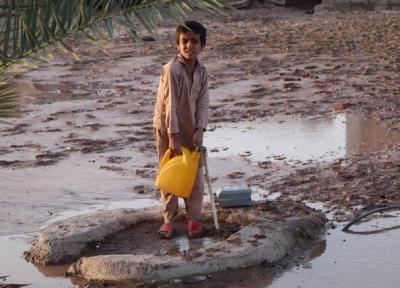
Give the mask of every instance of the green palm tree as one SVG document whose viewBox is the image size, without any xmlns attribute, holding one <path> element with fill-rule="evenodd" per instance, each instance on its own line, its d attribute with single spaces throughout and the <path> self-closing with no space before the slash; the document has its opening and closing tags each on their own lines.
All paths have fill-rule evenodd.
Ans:
<svg viewBox="0 0 400 288">
<path fill-rule="evenodd" d="M 73 53 L 73 49 L 64 41 L 65 37 L 71 34 L 81 33 L 89 40 L 95 43 L 98 39 L 111 38 L 113 34 L 113 24 L 116 22 L 127 27 L 134 38 L 139 39 L 140 32 L 143 28 L 153 35 L 156 35 L 157 24 L 161 18 L 170 18 L 181 24 L 186 14 L 196 11 L 222 12 L 224 0 L 4 0 L 0 2 L 0 25 L 1 29 L 0 42 L 0 118 L 17 116 L 18 96 L 14 84 L 6 82 L 7 68 L 22 59 L 34 59 L 37 52 L 50 45 L 58 43 L 64 49 Z"/>
</svg>

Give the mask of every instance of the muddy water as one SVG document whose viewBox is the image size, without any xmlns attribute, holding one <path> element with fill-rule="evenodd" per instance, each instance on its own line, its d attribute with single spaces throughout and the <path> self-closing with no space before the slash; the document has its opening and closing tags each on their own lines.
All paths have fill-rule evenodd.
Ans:
<svg viewBox="0 0 400 288">
<path fill-rule="evenodd" d="M 31 284 L 27 287 L 42 287 L 46 288 L 53 287 L 71 287 L 71 282 L 67 279 L 63 278 L 63 270 L 67 267 L 57 267 L 57 271 L 50 267 L 41 271 L 37 269 L 43 267 L 36 267 L 30 263 L 26 262 L 22 257 L 22 253 L 29 248 L 33 235 L 25 235 L 0 236 L 0 252 L 1 256 L 0 265 L 1 276 L 8 276 L 5 283 L 24 284 Z M 55 272 L 50 275 L 47 271 Z M 60 276 L 57 278 L 52 276 Z M 49 276 L 51 277 L 44 277 Z"/>
<path fill-rule="evenodd" d="M 327 231 L 326 239 L 316 244 L 305 258 L 292 265 L 282 271 L 275 272 L 271 266 L 257 267 L 243 271 L 229 271 L 224 274 L 224 284 L 230 287 L 320 287 L 322 282 L 324 287 L 396 287 L 400 277 L 398 273 L 400 266 L 398 259 L 400 249 L 397 240 L 400 236 L 400 229 L 393 229 L 400 225 L 400 212 L 393 212 L 385 214 L 385 217 L 377 216 L 366 222 L 352 227 L 353 233 L 345 233 L 340 231 L 343 225 Z M 24 283 L 36 287 L 48 288 L 53 287 L 84 287 L 85 280 L 72 278 L 68 279 L 63 277 L 67 266 L 51 266 L 45 267 L 33 265 L 24 261 L 20 255 L 28 248 L 32 235 L 0 236 L 1 268 L 1 275 L 10 275 L 7 279 L 7 283 Z M 210 276 L 207 281 L 194 284 L 187 284 L 188 287 L 205 287 L 222 281 L 219 275 Z M 178 236 L 177 243 L 177 249 L 183 251 L 190 249 L 190 242 Z M 253 277 L 248 277 L 250 272 Z M 204 243 L 206 246 L 210 243 Z"/>
<path fill-rule="evenodd" d="M 296 254 L 291 254 L 286 261 L 282 261 L 273 266 L 266 265 L 235 271 L 228 271 L 210 276 L 209 281 L 189 285 L 186 287 L 210 287 L 210 283 L 218 283 L 220 287 L 244 287 L 248 288 L 285 287 L 342 287 L 346 288 L 355 287 L 398 287 L 397 283 L 400 279 L 397 272 L 399 268 L 398 257 L 399 250 L 396 240 L 400 235 L 400 229 L 394 229 L 400 224 L 399 213 L 391 213 L 391 217 L 375 217 L 370 221 L 364 223 L 354 228 L 365 233 L 353 234 L 341 232 L 342 225 L 327 231 L 325 239 L 308 248 L 306 255 Z M 387 230 L 379 231 L 384 226 Z"/>
<path fill-rule="evenodd" d="M 205 142 L 213 156 L 223 157 L 242 156 L 254 161 L 277 160 L 299 161 L 303 162 L 312 161 L 330 161 L 340 158 L 349 157 L 359 154 L 367 153 L 379 150 L 391 145 L 400 145 L 400 133 L 392 133 L 374 121 L 351 115 L 339 114 L 331 118 L 309 119 L 298 119 L 278 117 L 262 121 L 244 122 L 216 125 L 214 130 L 207 133 Z"/>
<path fill-rule="evenodd" d="M 2 181 L 0 185 L 1 191 L 9 191 L 9 196 L 0 202 L 1 209 L 0 214 L 2 219 L 9 219 L 1 224 L 1 235 L 6 235 L 11 233 L 30 232 L 38 230 L 45 220 L 52 218 L 61 211 L 67 210 L 86 209 L 92 205 L 100 205 L 107 202 L 115 201 L 115 194 L 119 199 L 127 201 L 132 198 L 133 191 L 131 179 L 123 175 L 113 174 L 102 169 L 93 169 L 94 163 L 86 162 L 86 165 L 82 165 L 82 157 L 71 157 L 55 165 L 12 170 L 7 168 L 2 170 Z M 9 209 L 10 205 L 14 208 Z"/>
<path fill-rule="evenodd" d="M 210 151 L 210 158 L 233 157 L 247 158 L 252 161 L 275 160 L 302 161 L 329 161 L 335 159 L 378 150 L 386 145 L 400 144 L 399 135 L 391 133 L 375 122 L 348 115 L 341 114 L 329 119 L 307 119 L 273 118 L 263 122 L 247 122 L 216 126 L 214 131 L 208 133 L 206 143 Z M 91 162 L 91 155 L 70 156 L 55 165 L 17 170 L 3 170 L 2 185 L 8 189 L 16 189 L 15 184 L 16 175 L 23 173 L 27 189 L 20 185 L 19 190 L 26 190 L 27 201 L 15 207 L 16 211 L 8 211 L 10 231 L 26 231 L 24 219 L 14 218 L 20 223 L 13 223 L 12 213 L 21 214 L 17 210 L 32 209 L 48 213 L 49 220 L 45 225 L 58 220 L 103 209 L 127 208 L 157 205 L 157 201 L 149 199 L 141 199 L 129 200 L 129 193 L 120 193 L 129 190 L 129 178 L 117 173 L 111 178 L 108 171 L 90 169 L 95 163 Z M 241 280 L 245 287 L 290 287 L 294 286 L 313 287 L 325 282 L 330 287 L 357 287 L 361 280 L 364 287 L 376 287 L 378 282 L 388 287 L 395 284 L 394 270 L 398 269 L 397 260 L 398 250 L 395 239 L 400 236 L 400 229 L 389 229 L 398 225 L 395 217 L 364 224 L 356 228 L 380 229 L 385 225 L 390 226 L 387 231 L 368 235 L 364 233 L 354 234 L 342 233 L 339 228 L 329 231 L 326 239 L 315 247 L 311 260 L 274 277 L 262 270 L 258 271 L 260 275 L 258 281 L 250 283 L 245 279 Z M 29 247 L 34 235 L 8 235 L 6 228 L 0 238 L 1 257 L 0 262 L 0 275 L 12 275 L 7 279 L 7 283 L 31 283 L 33 287 L 69 287 L 82 284 L 82 280 L 62 278 L 66 266 L 47 267 L 35 266 L 25 262 L 20 255 Z M 47 202 L 28 205 L 30 197 L 42 199 L 34 195 L 46 192 L 48 197 L 55 197 L 46 212 Z M 181 252 L 192 248 L 186 237 L 176 237 L 173 249 Z M 57 195 L 66 194 L 70 195 L 63 199 L 63 205 L 76 208 L 52 215 L 52 211 L 57 209 Z M 268 191 L 257 189 L 253 195 L 253 200 L 264 199 Z M 119 197 L 127 200 L 116 201 L 114 197 L 104 198 L 108 194 L 118 190 Z M 216 240 L 208 238 L 198 245 L 204 247 L 211 245 Z M 47 186 L 43 190 L 41 176 L 45 174 Z M 274 200 L 280 193 L 268 195 L 267 199 Z M 32 219 L 26 219 L 26 224 L 32 227 Z M 322 208 L 322 204 L 314 203 L 314 208 Z M 64 172 L 64 177 L 59 178 L 60 169 Z M 42 223 L 43 217 L 38 217 L 37 224 Z M 96 156 L 96 163 L 104 156 Z M 379 264 L 379 272 L 373 269 Z M 364 278 L 364 272 L 372 276 Z M 376 247 L 385 247 L 385 249 L 373 249 Z M 85 180 L 78 177 L 84 174 Z M 122 150 L 120 156 L 127 151 Z M 3 201 L 0 205 L 8 205 Z"/>
<path fill-rule="evenodd" d="M 72 217 L 86 214 L 102 210 L 125 209 L 123 208 L 130 209 L 139 209 L 147 207 L 156 206 L 160 205 L 159 201 L 151 199 L 136 199 L 129 201 L 112 201 L 105 203 L 96 205 L 92 205 L 86 209 L 74 210 L 65 211 L 60 213 L 55 217 L 52 218 L 43 226 Z"/>
<path fill-rule="evenodd" d="M 21 191 L 25 191 L 26 201 L 15 206 L 15 211 L 7 210 L 9 222 L 2 231 L 1 241 L 0 275 L 12 275 L 7 279 L 7 283 L 32 283 L 32 287 L 69 287 L 80 284 L 79 279 L 66 279 L 62 277 L 66 266 L 48 267 L 34 266 L 24 261 L 21 256 L 33 240 L 33 235 L 14 235 L 20 230 L 26 233 L 27 229 L 43 223 L 43 215 L 36 220 L 26 219 L 26 226 L 23 219 L 12 216 L 24 214 L 18 210 L 31 209 L 47 214 L 49 220 L 46 224 L 69 217 L 102 209 L 127 208 L 157 205 L 157 201 L 149 199 L 141 199 L 129 200 L 131 178 L 121 173 L 114 173 L 110 178 L 110 172 L 101 169 L 93 170 L 92 166 L 99 165 L 106 155 L 118 155 L 106 152 L 102 155 L 70 155 L 55 165 L 12 170 L 2 169 L 2 187 L 16 191 L 9 196 Z M 340 114 L 333 118 L 307 119 L 273 118 L 263 122 L 243 122 L 216 126 L 214 131 L 209 132 L 205 141 L 210 151 L 210 158 L 233 157 L 247 158 L 252 161 L 277 160 L 300 161 L 328 161 L 361 153 L 368 153 L 386 146 L 400 143 L 399 135 L 391 133 L 375 122 L 344 114 Z M 380 233 L 367 235 L 359 234 L 345 234 L 336 229 L 329 232 L 325 241 L 315 248 L 318 252 L 311 261 L 271 278 L 262 276 L 257 283 L 247 283 L 247 287 L 287 287 L 299 285 L 305 287 L 318 286 L 328 278 L 328 287 L 358 287 L 358 281 L 367 279 L 360 276 L 375 267 L 375 262 L 380 264 L 379 273 L 375 271 L 363 287 L 376 287 L 376 283 L 392 285 L 395 277 L 388 277 L 385 273 L 399 268 L 396 264 L 396 247 L 394 239 L 399 236 L 399 230 L 390 230 Z M 181 252 L 190 249 L 191 244 L 186 237 L 176 237 L 174 249 Z M 52 212 L 57 210 L 57 195 L 63 195 L 62 206 L 68 205 L 69 209 L 54 216 Z M 253 200 L 264 199 L 268 192 L 258 189 L 253 196 Z M 29 201 L 30 197 L 44 199 L 35 195 L 47 194 L 44 203 L 35 202 L 33 206 Z M 206 238 L 200 246 L 210 246 L 215 240 Z M 44 137 L 41 141 L 50 147 L 55 141 Z M 117 191 L 121 201 L 116 201 L 114 197 L 104 196 Z M 119 157 L 128 157 L 128 149 L 117 152 Z M 16 179 L 23 176 L 25 181 L 15 188 Z M 268 195 L 267 199 L 274 200 L 280 193 Z M 397 221 L 396 218 L 385 218 L 384 222 Z M 13 235 L 6 235 L 8 225 Z M 381 222 L 373 224 L 378 228 L 382 226 Z M 1 205 L 7 206 L 8 201 L 2 201 Z M 18 156 L 18 150 L 10 155 Z M 372 249 L 375 247 L 385 247 L 385 249 Z M 99 135 L 108 132 L 99 130 Z M 53 197 L 50 206 L 48 202 L 49 198 Z M 315 208 L 322 208 L 317 202 Z M 58 177 L 63 170 L 63 177 Z M 147 162 L 144 158 L 139 162 Z M 47 187 L 42 186 L 44 180 Z M 85 175 L 84 179 L 78 175 Z M 34 215 L 38 213 L 27 213 Z"/>
<path fill-rule="evenodd" d="M 319 256 L 306 263 L 290 270 L 275 279 L 270 287 L 322 287 L 361 287 L 397 287 L 400 280 L 400 276 L 398 272 L 400 268 L 399 258 L 400 248 L 397 240 L 400 236 L 400 229 L 398 229 L 400 222 L 399 213 L 395 213 L 393 218 L 377 218 L 352 228 L 360 232 L 357 234 L 352 234 L 341 232 L 342 226 L 338 226 L 335 230 L 328 230 L 328 234 L 325 241 L 321 242 L 314 247 L 314 252 Z M 383 227 L 388 230 L 382 231 Z M 391 227 L 397 229 L 390 230 Z"/>
<path fill-rule="evenodd" d="M 23 258 L 23 252 L 29 249 L 36 234 L 20 234 L 0 236 L 0 276 L 8 276 L 5 283 L 29 284 L 33 287 L 41 287 L 45 288 L 56 287 L 83 287 L 85 281 L 77 278 L 64 279 L 64 274 L 70 265 L 45 266 L 39 265 L 33 265 L 27 262 Z M 92 205 L 84 209 L 67 211 L 60 213 L 55 217 L 53 217 L 42 226 L 45 227 L 51 223 L 72 217 L 101 210 L 107 210 L 123 208 L 141 208 L 159 205 L 159 202 L 151 199 L 137 199 L 133 201 L 111 201 L 105 204 Z"/>
<path fill-rule="evenodd" d="M 30 234 L 20 234 L 0 236 L 0 276 L 8 276 L 5 283 L 29 284 L 33 287 L 51 288 L 49 287 L 84 287 L 86 280 L 77 278 L 65 278 L 64 275 L 70 265 L 57 265 L 43 266 L 26 262 L 23 258 L 23 252 L 29 249 L 36 235 L 34 232 Z M 151 199 L 137 199 L 130 201 L 110 201 L 104 204 L 90 205 L 84 209 L 65 211 L 60 213 L 55 217 L 53 217 L 42 226 L 45 227 L 51 223 L 72 217 L 89 213 L 101 210 L 108 210 L 124 208 L 136 209 L 160 205 L 159 201 Z M 159 247 L 159 253 L 165 254 L 172 253 L 182 253 L 193 250 L 210 246 L 218 240 L 211 237 L 206 237 L 199 239 L 189 240 L 186 235 L 179 234 L 171 241 L 166 241 L 166 245 Z M 146 231 L 149 233 L 156 231 L 157 227 L 146 227 L 142 225 L 146 229 L 152 231 Z"/>
</svg>

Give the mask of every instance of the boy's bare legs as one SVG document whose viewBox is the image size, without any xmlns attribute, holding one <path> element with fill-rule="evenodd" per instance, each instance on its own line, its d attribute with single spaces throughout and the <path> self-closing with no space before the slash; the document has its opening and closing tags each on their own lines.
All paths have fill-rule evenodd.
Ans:
<svg viewBox="0 0 400 288">
<path fill-rule="evenodd" d="M 201 218 L 202 206 L 203 202 L 204 186 L 204 166 L 200 164 L 195 181 L 190 198 L 184 199 L 185 205 L 188 221 L 188 233 L 190 238 L 196 238 L 202 236 L 204 232 L 202 225 L 198 222 Z"/>
<path fill-rule="evenodd" d="M 163 210 L 164 222 L 160 228 L 158 232 L 159 238 L 164 239 L 170 239 L 173 237 L 174 231 L 173 223 L 178 211 L 178 198 L 175 196 L 171 194 L 164 191 L 161 191 L 161 198 L 163 205 Z"/>
<path fill-rule="evenodd" d="M 169 223 L 173 224 L 179 208 L 178 203 L 178 197 L 177 197 L 170 193 L 161 190 L 161 198 L 163 206 L 163 213 L 164 223 Z"/>
<path fill-rule="evenodd" d="M 184 198 L 185 206 L 188 220 L 189 219 L 200 219 L 201 214 L 202 210 L 203 197 L 204 189 L 204 182 L 203 167 L 199 167 L 198 170 L 195 182 L 193 186 L 192 192 L 189 198 Z"/>
<path fill-rule="evenodd" d="M 190 197 L 185 200 L 184 198 L 187 216 L 189 223 L 188 228 L 189 236 L 193 237 L 193 238 L 202 236 L 203 232 L 203 228 L 198 221 L 201 216 L 203 199 L 205 178 L 204 177 L 204 169 L 203 160 L 201 159 L 193 189 Z M 173 223 L 178 212 L 179 208 L 178 201 L 178 197 L 164 191 L 161 191 L 161 198 L 163 205 L 163 214 L 164 222 L 159 231 L 160 238 L 169 239 L 173 236 Z M 160 161 L 167 150 L 169 146 L 169 138 L 167 133 L 156 129 L 154 130 L 157 149 Z"/>
<path fill-rule="evenodd" d="M 160 228 L 158 232 L 160 238 L 164 239 L 168 239 L 172 238 L 174 230 L 173 226 L 173 222 L 176 215 L 178 211 L 178 198 L 170 193 L 164 191 L 160 191 L 161 195 L 161 199 L 163 206 L 164 224 Z M 159 158 L 159 163 L 161 160 L 167 150 L 169 146 L 169 138 L 167 133 L 156 129 L 154 129 L 155 138 L 156 142 L 157 150 Z"/>
</svg>

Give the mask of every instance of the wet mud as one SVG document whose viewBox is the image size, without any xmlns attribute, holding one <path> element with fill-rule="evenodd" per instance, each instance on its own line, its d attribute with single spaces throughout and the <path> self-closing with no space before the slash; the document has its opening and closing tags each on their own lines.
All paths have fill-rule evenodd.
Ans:
<svg viewBox="0 0 400 288">
<path fill-rule="evenodd" d="M 356 157 L 349 159 L 338 160 L 331 164 L 307 168 L 299 170 L 275 183 L 270 184 L 269 191 L 279 191 L 282 197 L 292 197 L 301 200 L 326 203 L 327 211 L 334 212 L 334 220 L 339 221 L 348 221 L 366 211 L 379 207 L 397 204 L 400 202 L 398 175 L 400 166 L 399 153 L 392 153 L 383 152 L 372 155 Z"/>
<path fill-rule="evenodd" d="M 201 248 L 206 248 L 217 242 L 225 239 L 240 229 L 240 225 L 221 223 L 220 231 L 216 231 L 213 223 L 208 222 L 204 222 L 204 233 L 203 237 L 195 239 L 189 239 L 187 235 L 187 222 L 182 219 L 178 219 L 174 226 L 174 236 L 173 240 L 164 240 L 158 238 L 157 232 L 163 222 L 143 222 L 138 224 L 131 228 L 108 236 L 102 241 L 90 243 L 87 248 L 82 252 L 82 256 L 108 255 L 119 254 L 131 254 L 135 255 L 140 254 L 179 256 L 185 257 L 186 253 L 195 251 Z"/>
<path fill-rule="evenodd" d="M 308 14 L 303 10 L 257 3 L 246 9 L 228 13 L 228 17 L 197 16 L 209 29 L 208 43 L 202 58 L 210 73 L 211 115 L 209 135 L 217 134 L 222 125 L 241 123 L 267 123 L 278 117 L 283 121 L 334 119 L 339 114 L 352 115 L 366 121 L 377 120 L 376 129 L 354 125 L 339 136 L 333 136 L 324 143 L 341 141 L 331 156 L 323 159 L 297 159 L 280 150 L 266 155 L 256 151 L 253 144 L 261 141 L 262 135 L 248 141 L 240 151 L 220 141 L 208 147 L 213 185 L 218 187 L 245 183 L 255 188 L 263 199 L 276 192 L 279 201 L 293 200 L 325 203 L 324 213 L 334 214 L 334 220 L 346 221 L 366 210 L 380 205 L 398 203 L 400 199 L 399 161 L 400 153 L 398 135 L 400 127 L 398 113 L 400 106 L 398 85 L 400 74 L 398 11 L 369 11 L 346 13 L 341 12 Z M 80 38 L 71 37 L 68 41 L 78 52 L 80 61 L 53 50 L 56 57 L 47 64 L 38 64 L 38 68 L 12 76 L 23 95 L 24 117 L 10 120 L 14 125 L 0 126 L 0 219 L 9 219 L 0 223 L 0 235 L 38 231 L 47 222 L 64 211 L 81 209 L 113 201 L 129 201 L 140 198 L 158 199 L 159 195 L 152 185 L 158 168 L 151 121 L 161 65 L 167 62 L 176 52 L 173 29 L 175 25 L 166 21 L 161 23 L 160 42 L 133 43 L 125 29 L 117 28 L 114 40 L 103 45 L 110 50 L 108 55 L 90 45 Z M 297 137 L 285 142 L 296 142 Z"/>
<path fill-rule="evenodd" d="M 309 216 L 313 214 L 317 215 L 323 219 L 322 214 L 308 207 L 300 202 L 286 201 L 266 201 L 257 204 L 255 201 L 251 207 L 242 207 L 226 209 L 220 209 L 218 215 L 220 229 L 216 230 L 210 211 L 211 208 L 209 204 L 205 205 L 207 217 L 203 217 L 202 222 L 204 226 L 204 236 L 196 239 L 190 239 L 187 234 L 187 219 L 182 215 L 178 216 L 174 225 L 174 236 L 172 240 L 167 240 L 159 239 L 157 232 L 162 223 L 161 221 L 154 221 L 152 222 L 144 221 L 122 231 L 108 235 L 104 240 L 93 242 L 88 245 L 82 252 L 81 256 L 87 256 L 121 254 L 128 254 L 139 255 L 146 254 L 162 256 L 164 255 L 175 256 L 180 256 L 186 259 L 186 253 L 193 252 L 202 248 L 206 248 L 218 242 L 226 239 L 234 233 L 238 231 L 243 227 L 249 225 L 255 225 L 260 222 L 264 215 L 268 214 L 268 218 L 279 221 L 288 217 L 295 217 Z"/>
</svg>

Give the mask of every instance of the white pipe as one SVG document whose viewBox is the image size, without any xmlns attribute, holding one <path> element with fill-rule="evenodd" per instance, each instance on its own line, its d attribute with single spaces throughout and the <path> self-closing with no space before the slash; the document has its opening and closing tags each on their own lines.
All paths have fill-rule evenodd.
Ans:
<svg viewBox="0 0 400 288">
<path fill-rule="evenodd" d="M 208 186 L 208 192 L 209 190 L 211 204 L 215 227 L 218 232 L 219 230 L 219 225 L 217 215 L 216 206 L 215 208 L 214 194 L 212 188 L 210 179 L 209 174 L 207 160 L 207 151 L 204 146 L 203 148 L 205 149 L 202 149 L 205 168 L 206 179 Z"/>
</svg>

